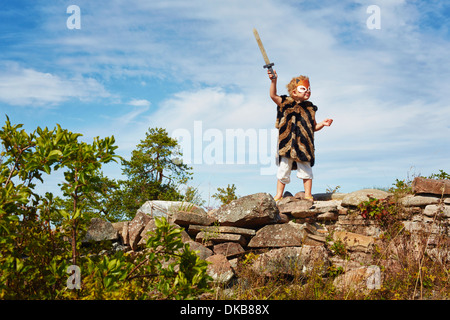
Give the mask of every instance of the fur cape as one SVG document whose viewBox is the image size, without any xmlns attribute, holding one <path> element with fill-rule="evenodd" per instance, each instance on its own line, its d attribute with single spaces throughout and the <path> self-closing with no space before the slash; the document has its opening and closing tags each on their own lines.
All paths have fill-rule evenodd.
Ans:
<svg viewBox="0 0 450 320">
<path fill-rule="evenodd" d="M 310 162 L 311 168 L 315 164 L 314 130 L 316 123 L 315 118 L 315 114 L 318 109 L 314 104 L 309 101 L 305 101 L 298 103 L 291 97 L 283 95 L 281 104 L 277 109 L 277 117 L 275 127 L 279 130 L 278 147 L 278 152 L 279 160 L 283 156 L 299 162 L 304 161 Z M 296 170 L 296 164 L 294 161 L 292 170 Z"/>
</svg>

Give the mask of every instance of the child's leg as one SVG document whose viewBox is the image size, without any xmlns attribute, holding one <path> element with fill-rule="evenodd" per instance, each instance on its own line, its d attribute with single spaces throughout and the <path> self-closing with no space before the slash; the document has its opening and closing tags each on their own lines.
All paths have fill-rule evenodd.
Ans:
<svg viewBox="0 0 450 320">
<path fill-rule="evenodd" d="M 282 198 L 285 187 L 285 185 L 289 183 L 290 181 L 291 168 L 292 164 L 292 160 L 289 159 L 282 156 L 278 167 L 277 176 L 277 192 L 274 198 L 276 200 L 278 200 Z"/>
<path fill-rule="evenodd" d="M 308 199 L 312 199 L 312 184 L 313 174 L 312 169 L 309 162 L 297 162 L 297 177 L 303 180 L 304 187 L 305 191 L 305 198 Z"/>
<path fill-rule="evenodd" d="M 308 199 L 312 198 L 312 179 L 303 179 L 304 186 L 305 192 L 305 198 Z"/>
<path fill-rule="evenodd" d="M 276 200 L 278 200 L 282 198 L 285 187 L 285 183 L 284 185 L 280 180 L 277 180 L 277 192 L 274 198 Z"/>
</svg>

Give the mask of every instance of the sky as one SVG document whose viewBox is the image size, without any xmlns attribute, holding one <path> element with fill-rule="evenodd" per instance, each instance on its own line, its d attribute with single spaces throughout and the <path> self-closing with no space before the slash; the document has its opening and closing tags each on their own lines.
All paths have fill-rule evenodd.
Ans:
<svg viewBox="0 0 450 320">
<path fill-rule="evenodd" d="M 21 123 L 29 133 L 40 127 L 54 128 L 58 124 L 71 131 L 83 134 L 82 140 L 91 143 L 95 137 L 115 136 L 118 154 L 128 159 L 149 128 L 163 128 L 181 144 L 185 160 L 192 167 L 193 179 L 187 184 L 198 189 L 203 199 L 211 205 L 215 202 L 211 197 L 218 189 L 234 183 L 238 196 L 262 192 L 276 194 L 276 132 L 275 127 L 276 107 L 268 95 L 270 84 L 261 54 L 253 35 L 253 28 L 257 29 L 278 76 L 278 95 L 286 94 L 286 84 L 301 73 L 310 77 L 312 93 L 310 100 L 318 107 L 316 121 L 332 118 L 334 123 L 315 133 L 316 161 L 314 168 L 313 194 L 336 188 L 341 192 L 350 192 L 365 188 L 390 188 L 395 181 L 450 170 L 450 101 L 448 97 L 450 90 L 450 5 L 449 1 L 361 0 L 354 1 L 234 0 L 221 1 L 209 0 L 145 0 L 81 1 L 6 0 L 0 10 L 0 124 L 4 124 L 7 114 L 13 124 Z M 63 175 L 53 173 L 39 189 L 56 192 Z M 103 168 L 106 176 L 116 179 L 123 178 L 121 164 L 110 164 Z M 292 172 L 292 180 L 285 190 L 295 193 L 304 189 L 302 183 Z"/>
</svg>

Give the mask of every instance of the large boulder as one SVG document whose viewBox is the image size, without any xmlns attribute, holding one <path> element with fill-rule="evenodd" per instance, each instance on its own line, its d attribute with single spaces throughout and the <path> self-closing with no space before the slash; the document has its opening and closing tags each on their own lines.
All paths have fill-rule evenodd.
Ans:
<svg viewBox="0 0 450 320">
<path fill-rule="evenodd" d="M 225 226 L 248 227 L 255 228 L 270 224 L 276 223 L 280 220 L 279 211 L 275 201 L 271 195 L 267 193 L 258 193 L 256 194 L 248 195 L 233 201 L 228 204 L 221 207 L 211 215 L 220 225 Z"/>
</svg>

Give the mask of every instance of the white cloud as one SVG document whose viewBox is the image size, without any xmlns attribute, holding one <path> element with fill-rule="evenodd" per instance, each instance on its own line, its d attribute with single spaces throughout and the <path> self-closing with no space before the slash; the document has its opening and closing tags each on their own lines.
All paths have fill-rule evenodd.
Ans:
<svg viewBox="0 0 450 320">
<path fill-rule="evenodd" d="M 104 98 L 111 96 L 97 80 L 90 78 L 84 78 L 80 76 L 72 78 L 67 78 L 19 66 L 17 63 L 2 63 L 0 67 L 1 71 L 0 76 L 0 101 L 11 105 L 20 106 L 53 106 L 73 98 L 83 101 L 88 101 L 97 98 Z"/>
<path fill-rule="evenodd" d="M 151 102 L 145 99 L 131 99 L 128 103 L 128 105 L 140 107 L 149 107 L 151 104 Z"/>
</svg>

